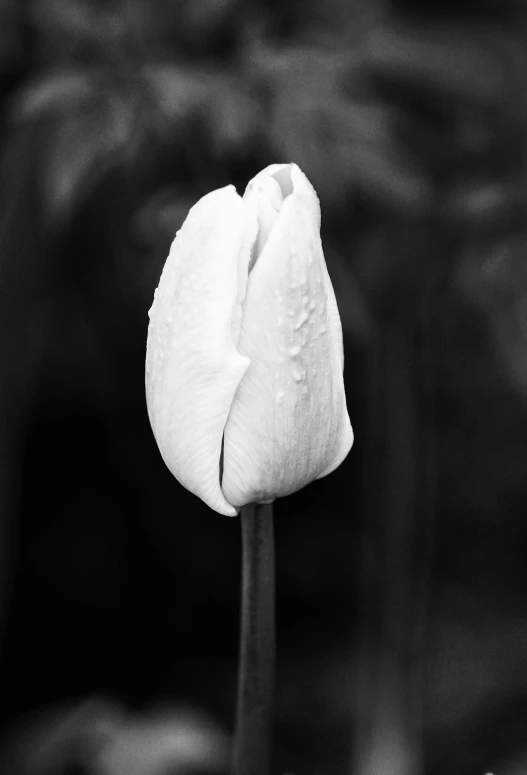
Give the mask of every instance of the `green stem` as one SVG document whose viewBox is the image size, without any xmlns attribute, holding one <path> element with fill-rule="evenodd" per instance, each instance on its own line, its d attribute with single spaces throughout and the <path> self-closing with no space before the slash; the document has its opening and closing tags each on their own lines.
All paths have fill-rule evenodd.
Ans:
<svg viewBox="0 0 527 775">
<path fill-rule="evenodd" d="M 274 611 L 275 595 L 273 509 L 272 504 L 251 504 L 241 508 L 242 546 L 242 575 L 240 649 L 236 722 L 233 751 L 232 775 L 269 775 L 271 758 L 271 732 L 274 695 L 275 647 L 275 615 Z"/>
</svg>

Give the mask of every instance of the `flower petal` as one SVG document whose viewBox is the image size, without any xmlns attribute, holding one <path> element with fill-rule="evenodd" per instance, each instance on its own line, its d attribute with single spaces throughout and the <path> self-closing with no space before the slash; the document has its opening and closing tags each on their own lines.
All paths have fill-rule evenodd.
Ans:
<svg viewBox="0 0 527 775">
<path fill-rule="evenodd" d="M 251 363 L 237 389 L 224 432 L 224 471 L 222 487 L 226 499 L 235 506 L 269 500 L 292 493 L 337 467 L 351 448 L 353 436 L 347 411 L 343 380 L 342 333 L 334 294 L 326 267 L 319 235 L 320 215 L 318 200 L 312 187 L 297 165 L 274 165 L 259 175 L 272 174 L 281 183 L 285 199 L 265 246 L 250 275 L 244 305 L 238 350 L 250 359 Z"/>
<path fill-rule="evenodd" d="M 335 294 L 324 260 L 325 278 L 325 283 L 327 298 L 328 324 L 329 338 L 333 343 L 335 360 L 339 365 L 340 371 L 343 375 L 344 363 L 344 358 L 342 328 Z M 347 456 L 353 444 L 354 436 L 351 424 L 345 403 L 344 402 L 343 425 L 338 437 L 339 441 L 334 447 L 334 458 L 329 462 L 327 467 L 318 475 L 317 479 L 323 478 L 337 468 Z M 342 387 L 344 392 L 344 383 Z"/>
<path fill-rule="evenodd" d="M 220 513 L 233 517 L 238 511 L 224 498 L 220 485 L 220 459 L 223 431 L 235 392 L 250 362 L 249 357 L 238 353 L 236 346 L 240 333 L 242 307 L 247 285 L 248 265 L 257 230 L 257 222 L 233 187 L 229 186 L 206 195 L 192 209 L 171 247 L 150 312 L 146 366 L 146 390 L 148 410 L 152 428 L 165 463 L 179 482 Z"/>
</svg>

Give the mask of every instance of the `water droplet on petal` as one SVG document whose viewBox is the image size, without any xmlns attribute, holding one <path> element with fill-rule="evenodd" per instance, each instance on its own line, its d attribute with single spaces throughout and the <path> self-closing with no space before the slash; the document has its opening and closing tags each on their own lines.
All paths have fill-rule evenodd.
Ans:
<svg viewBox="0 0 527 775">
<path fill-rule="evenodd" d="M 308 314 L 304 312 L 300 316 L 297 321 L 294 327 L 296 329 L 294 330 L 299 330 L 304 324 L 308 319 Z"/>
<path fill-rule="evenodd" d="M 300 346 L 296 345 L 289 348 L 289 353 L 292 357 L 296 357 L 299 354 L 300 350 Z"/>
</svg>

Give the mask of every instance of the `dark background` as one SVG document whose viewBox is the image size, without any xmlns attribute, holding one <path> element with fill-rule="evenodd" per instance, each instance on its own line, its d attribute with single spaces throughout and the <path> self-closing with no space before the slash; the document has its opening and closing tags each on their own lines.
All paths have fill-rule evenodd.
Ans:
<svg viewBox="0 0 527 775">
<path fill-rule="evenodd" d="M 357 442 L 339 471 L 276 504 L 278 627 L 276 774 L 439 775 L 518 775 L 527 769 L 527 156 L 527 10 L 523 2 L 397 2 L 329 0 L 0 0 L 0 772 L 14 775 L 225 772 L 225 748 L 233 723 L 239 603 L 239 521 L 218 515 L 179 485 L 164 466 L 150 430 L 144 400 L 144 363 L 148 308 L 172 239 L 192 204 L 210 190 L 233 182 L 241 193 L 249 179 L 270 163 L 295 161 L 310 178 L 321 200 L 323 243 L 344 327 L 348 404 Z M 185 766 L 184 729 L 194 730 L 195 769 Z"/>
</svg>

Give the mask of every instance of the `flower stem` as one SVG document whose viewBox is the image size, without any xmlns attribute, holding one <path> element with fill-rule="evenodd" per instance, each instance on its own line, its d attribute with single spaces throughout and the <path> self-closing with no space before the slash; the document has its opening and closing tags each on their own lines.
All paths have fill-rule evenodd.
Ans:
<svg viewBox="0 0 527 775">
<path fill-rule="evenodd" d="M 233 752 L 232 775 L 269 775 L 271 760 L 271 732 L 274 695 L 275 647 L 275 587 L 273 509 L 272 504 L 250 504 L 241 508 L 242 548 L 242 574 L 240 648 L 236 718 Z"/>
</svg>

